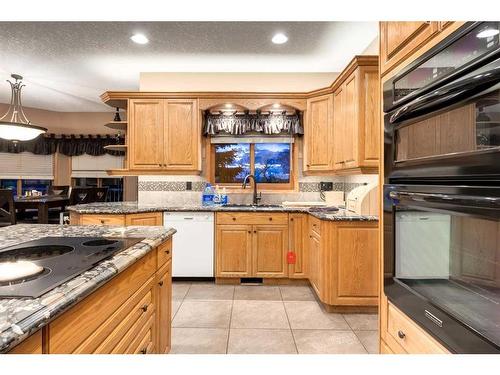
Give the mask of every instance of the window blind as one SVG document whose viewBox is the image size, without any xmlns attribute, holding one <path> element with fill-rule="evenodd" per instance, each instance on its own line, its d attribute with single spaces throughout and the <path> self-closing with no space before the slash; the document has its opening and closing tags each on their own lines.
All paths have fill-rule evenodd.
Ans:
<svg viewBox="0 0 500 375">
<path fill-rule="evenodd" d="M 104 178 L 109 176 L 105 171 L 109 169 L 119 169 L 123 168 L 124 158 L 123 156 L 112 156 L 107 154 L 99 156 L 93 156 L 85 154 L 72 157 L 72 177 L 75 178 L 83 177 L 94 178 Z"/>
<path fill-rule="evenodd" d="M 53 179 L 54 177 L 53 167 L 54 163 L 53 159 L 53 155 L 38 155 L 28 152 L 24 152 L 20 153 L 0 153 L 0 179 Z"/>
</svg>

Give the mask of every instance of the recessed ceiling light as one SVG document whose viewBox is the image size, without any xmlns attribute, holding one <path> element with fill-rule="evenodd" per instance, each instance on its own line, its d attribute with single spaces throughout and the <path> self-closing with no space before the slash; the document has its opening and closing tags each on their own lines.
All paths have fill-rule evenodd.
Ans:
<svg viewBox="0 0 500 375">
<path fill-rule="evenodd" d="M 149 40 L 145 35 L 141 34 L 135 34 L 130 37 L 130 38 L 132 41 L 138 44 L 146 44 L 150 41 Z"/>
<path fill-rule="evenodd" d="M 493 36 L 498 35 L 500 31 L 497 29 L 492 28 L 488 28 L 478 33 L 477 36 L 479 38 L 487 38 Z"/>
<path fill-rule="evenodd" d="M 288 37 L 284 34 L 282 33 L 278 33 L 273 36 L 272 41 L 275 44 L 283 44 L 287 42 L 288 41 Z"/>
</svg>

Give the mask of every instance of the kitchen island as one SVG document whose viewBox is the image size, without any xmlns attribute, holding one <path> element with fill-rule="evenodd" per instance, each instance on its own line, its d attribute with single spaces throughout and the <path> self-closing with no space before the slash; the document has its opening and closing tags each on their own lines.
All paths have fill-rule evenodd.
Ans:
<svg viewBox="0 0 500 375">
<path fill-rule="evenodd" d="M 75 353 L 124 353 L 128 352 L 149 353 L 168 352 L 170 345 L 171 264 L 172 249 L 171 238 L 176 231 L 171 228 L 149 227 L 69 226 L 49 225 L 17 225 L 0 229 L 0 249 L 28 241 L 50 237 L 96 237 L 141 238 L 139 242 L 98 263 L 91 268 L 36 298 L 27 297 L 19 298 L 0 297 L 0 352 Z M 144 327 L 148 328 L 147 332 L 143 332 Z"/>
</svg>

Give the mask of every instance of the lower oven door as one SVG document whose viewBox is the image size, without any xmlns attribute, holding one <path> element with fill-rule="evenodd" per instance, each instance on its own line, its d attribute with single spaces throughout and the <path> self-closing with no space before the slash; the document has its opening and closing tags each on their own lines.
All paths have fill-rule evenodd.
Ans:
<svg viewBox="0 0 500 375">
<path fill-rule="evenodd" d="M 458 353 L 500 353 L 500 187 L 431 186 L 427 185 L 384 185 L 384 290 L 389 300 L 451 351 Z"/>
</svg>

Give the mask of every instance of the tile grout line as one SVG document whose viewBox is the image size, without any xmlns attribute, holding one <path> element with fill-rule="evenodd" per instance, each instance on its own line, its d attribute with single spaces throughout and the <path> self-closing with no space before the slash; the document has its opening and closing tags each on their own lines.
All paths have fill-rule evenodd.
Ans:
<svg viewBox="0 0 500 375">
<path fill-rule="evenodd" d="M 234 286 L 233 291 L 233 293 L 231 307 L 229 323 L 227 339 L 226 344 L 226 349 L 225 354 L 228 354 L 229 339 L 230 339 L 231 332 L 231 328 L 232 318 L 234 305 L 235 289 L 236 289 Z"/>
<path fill-rule="evenodd" d="M 285 315 L 286 315 L 292 337 L 296 351 L 296 354 L 300 354 L 299 353 L 293 330 L 289 319 L 288 314 L 286 307 L 285 302 L 283 299 L 282 292 L 280 287 L 278 287 L 282 301 L 284 310 L 285 310 Z"/>
<path fill-rule="evenodd" d="M 344 316 L 344 314 L 341 314 L 342 317 L 346 322 L 351 331 L 355 336 L 359 342 L 366 352 L 366 354 L 370 354 L 366 347 L 365 346 L 362 341 L 358 336 L 355 331 L 352 327 L 349 322 Z"/>
<path fill-rule="evenodd" d="M 177 315 L 180 310 L 185 299 L 192 285 L 192 283 L 190 283 L 188 288 L 182 299 L 179 301 L 181 301 L 181 305 L 180 303 L 179 307 L 175 313 L 172 317 L 171 319 L 171 323 L 173 323 L 174 320 L 176 315 Z M 171 328 L 175 328 L 173 326 L 173 324 Z"/>
</svg>

